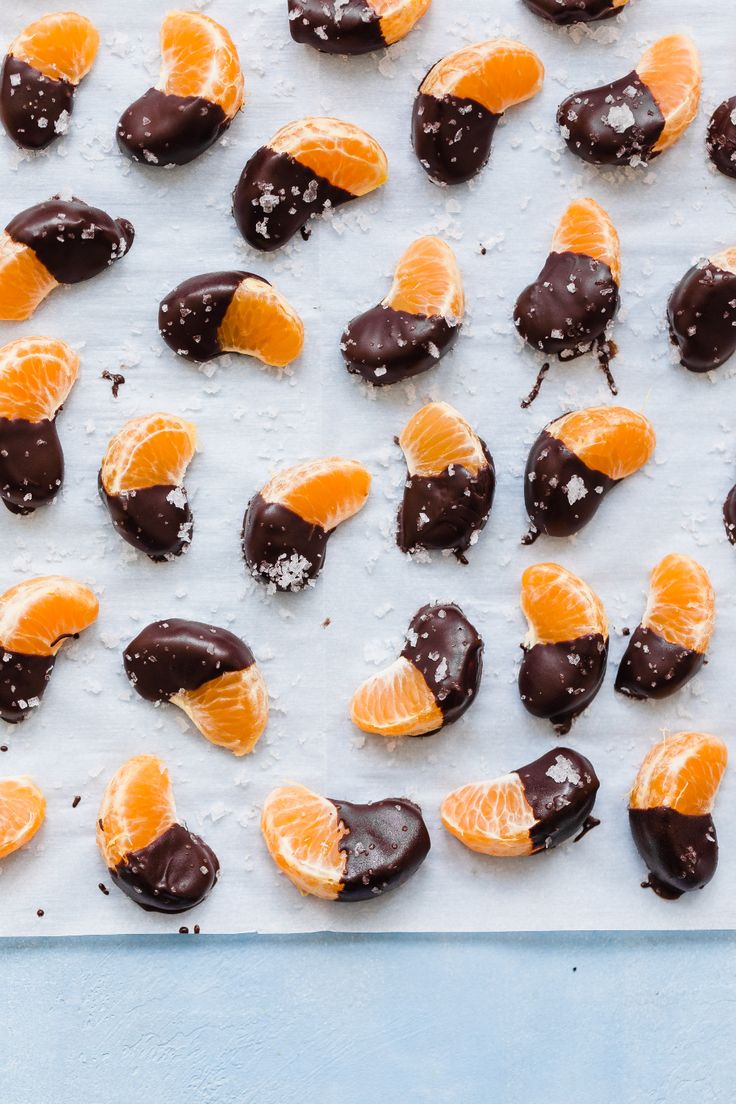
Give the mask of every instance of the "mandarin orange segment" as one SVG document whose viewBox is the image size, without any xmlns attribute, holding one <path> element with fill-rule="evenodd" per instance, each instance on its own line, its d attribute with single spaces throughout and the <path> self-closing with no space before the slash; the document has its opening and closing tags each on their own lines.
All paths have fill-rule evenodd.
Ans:
<svg viewBox="0 0 736 1104">
<path fill-rule="evenodd" d="M 75 12 L 66 11 L 46 15 L 28 25 L 10 45 L 8 53 L 14 57 L 37 69 L 48 78 L 65 80 L 74 85 L 78 84 L 91 68 L 94 62 L 99 44 L 99 33 L 89 19 Z"/>
<path fill-rule="evenodd" d="M 634 473 L 646 464 L 652 457 L 657 439 L 653 427 L 645 416 L 626 408 L 610 406 L 606 407 L 594 407 L 572 412 L 554 421 L 548 428 L 549 433 L 562 443 L 589 468 L 602 473 L 614 480 L 620 480 Z"/>
<path fill-rule="evenodd" d="M 661 38 L 646 51 L 637 65 L 636 70 L 640 78 L 648 87 L 665 119 L 665 126 L 653 149 L 654 153 L 663 151 L 675 143 L 694 120 L 699 106 L 701 86 L 701 64 L 696 46 L 687 36 L 676 34 Z"/>
<path fill-rule="evenodd" d="M 444 800 L 441 807 L 441 820 L 448 832 L 473 851 L 497 857 L 513 857 L 529 855 L 534 850 L 529 831 L 536 825 L 537 819 L 527 800 L 522 782 L 517 772 L 492 781 L 466 785 L 450 793 Z"/>
<path fill-rule="evenodd" d="M 165 413 L 156 413 L 135 418 L 127 422 L 109 444 L 102 463 L 100 475 L 104 490 L 109 495 L 155 486 L 180 486 L 187 468 L 195 452 L 197 439 L 196 426 L 178 416 Z"/>
<path fill-rule="evenodd" d="M 96 620 L 99 610 L 99 601 L 88 587 L 68 577 L 53 575 L 26 580 L 5 591 L 0 597 L 0 644 L 4 649 L 31 655 L 48 656 L 56 654 L 66 639 L 78 635 Z"/>
<path fill-rule="evenodd" d="M 287 366 L 301 354 L 304 342 L 304 326 L 300 317 L 283 296 L 266 281 L 250 277 L 243 280 L 236 290 L 217 333 L 218 343 L 223 352 L 231 352 L 253 356 L 270 366 L 281 368 Z"/>
<path fill-rule="evenodd" d="M 447 56 L 434 66 L 420 86 L 420 91 L 440 99 L 447 95 L 473 100 L 494 114 L 501 114 L 510 107 L 532 98 L 541 88 L 544 77 L 544 67 L 536 54 L 522 43 L 510 39 L 498 38 L 465 47 Z"/>
<path fill-rule="evenodd" d="M 380 19 L 381 33 L 386 44 L 390 45 L 405 37 L 414 26 L 429 10 L 432 0 L 370 0 L 370 6 Z"/>
<path fill-rule="evenodd" d="M 140 755 L 132 758 L 122 765 L 107 785 L 98 814 L 97 829 L 97 842 L 109 869 L 114 869 L 128 854 L 146 847 L 160 837 L 168 829 L 177 823 L 174 797 L 168 769 L 162 760 L 152 755 Z"/>
<path fill-rule="evenodd" d="M 21 321 L 29 318 L 48 294 L 59 285 L 29 247 L 14 241 L 4 230 L 0 236 L 0 321 Z"/>
<path fill-rule="evenodd" d="M 66 400 L 77 377 L 79 368 L 79 356 L 62 341 L 44 337 L 29 337 L 13 340 L 0 349 L 0 418 L 21 419 L 33 423 L 53 418 Z"/>
<path fill-rule="evenodd" d="M 576 640 L 587 635 L 602 635 L 605 641 L 608 637 L 608 622 L 602 602 L 592 589 L 579 577 L 558 564 L 552 563 L 541 563 L 525 569 L 521 582 L 521 607 L 530 628 L 525 646 L 530 648 L 537 644 L 552 644 Z"/>
<path fill-rule="evenodd" d="M 668 642 L 702 653 L 707 651 L 715 625 L 715 593 L 707 571 L 692 558 L 679 554 L 669 554 L 653 569 L 650 580 L 650 591 L 642 625 L 656 632 Z"/>
<path fill-rule="evenodd" d="M 447 403 L 437 402 L 425 405 L 410 418 L 399 437 L 399 443 L 404 453 L 410 476 L 436 476 L 452 465 L 461 466 L 474 475 L 488 465 L 481 440 L 460 413 Z"/>
<path fill-rule="evenodd" d="M 197 728 L 207 739 L 239 756 L 250 754 L 266 727 L 269 712 L 268 697 L 265 681 L 255 663 L 243 670 L 225 673 L 205 683 L 196 690 L 181 691 L 169 699 L 188 715 Z"/>
<path fill-rule="evenodd" d="M 664 739 L 652 747 L 643 761 L 630 796 L 630 809 L 668 808 L 687 816 L 703 816 L 709 814 L 727 764 L 728 750 L 724 742 L 715 736 L 694 732 L 681 732 Z"/>
<path fill-rule="evenodd" d="M 219 105 L 228 118 L 234 117 L 241 108 L 244 100 L 244 81 L 237 50 L 229 33 L 218 23 L 201 13 L 188 11 L 169 11 L 164 17 L 161 28 L 161 49 L 162 61 L 160 78 L 157 87 L 168 94 L 182 97 L 197 96 Z"/>
<path fill-rule="evenodd" d="M 350 703 L 350 716 L 353 723 L 363 731 L 389 737 L 425 735 L 442 728 L 445 722 L 443 713 L 424 677 L 415 665 L 402 656 L 384 670 L 367 679 L 356 691 Z"/>
<path fill-rule="evenodd" d="M 383 304 L 396 310 L 423 317 L 440 317 L 456 322 L 462 321 L 465 308 L 464 292 L 462 278 L 454 252 L 446 242 L 436 236 L 428 236 L 415 240 L 403 254 L 395 271 L 392 286 Z"/>
<path fill-rule="evenodd" d="M 342 189 L 355 197 L 360 197 L 383 185 L 388 180 L 388 166 L 385 152 L 373 137 L 356 125 L 328 117 L 308 117 L 283 126 L 268 144 L 271 150 L 288 155 L 337 188 Z"/>
<path fill-rule="evenodd" d="M 563 215 L 556 229 L 550 251 L 560 253 L 569 252 L 591 257 L 609 267 L 616 282 L 620 284 L 620 244 L 618 234 L 608 213 L 592 198 L 581 198 L 570 204 Z"/>
<path fill-rule="evenodd" d="M 367 500 L 371 483 L 371 474 L 358 462 L 337 457 L 331 457 L 296 465 L 277 474 L 266 484 L 260 493 L 265 502 L 278 503 L 288 508 L 309 524 L 321 527 L 328 532 L 361 510 Z"/>
<path fill-rule="evenodd" d="M 336 900 L 343 886 L 342 880 L 347 862 L 347 854 L 339 849 L 340 840 L 348 833 L 346 827 L 340 822 L 335 804 L 300 785 L 289 785 L 274 790 L 264 801 L 261 819 L 261 830 L 271 857 L 302 894 L 311 894 L 324 899 Z"/>
<path fill-rule="evenodd" d="M 30 841 L 40 828 L 45 818 L 46 804 L 44 795 L 37 785 L 26 775 L 17 777 L 0 779 L 0 860 L 15 851 Z"/>
</svg>

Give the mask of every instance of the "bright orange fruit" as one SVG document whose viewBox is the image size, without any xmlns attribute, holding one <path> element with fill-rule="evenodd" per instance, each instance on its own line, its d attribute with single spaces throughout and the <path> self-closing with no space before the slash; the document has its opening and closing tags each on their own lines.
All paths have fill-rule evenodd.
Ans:
<svg viewBox="0 0 736 1104">
<path fill-rule="evenodd" d="M 681 732 L 664 739 L 653 746 L 643 761 L 630 796 L 630 809 L 670 808 L 684 815 L 701 816 L 709 814 L 727 764 L 728 754 L 727 747 L 718 737 L 695 732 Z"/>
<path fill-rule="evenodd" d="M 462 48 L 446 56 L 432 68 L 420 86 L 420 92 L 441 99 L 447 95 L 474 100 L 493 114 L 501 114 L 508 108 L 531 98 L 541 89 L 544 77 L 544 67 L 536 54 L 522 43 L 510 39 L 496 38 Z"/>
<path fill-rule="evenodd" d="M 26 580 L 6 590 L 0 597 L 0 645 L 7 650 L 32 655 L 55 655 L 66 639 L 79 634 L 96 620 L 99 610 L 99 601 L 89 588 L 70 578 L 58 574 Z"/>
<path fill-rule="evenodd" d="M 164 17 L 161 28 L 161 50 L 162 60 L 160 77 L 157 88 L 167 94 L 185 97 L 193 96 L 200 97 L 220 106 L 228 118 L 232 119 L 242 107 L 244 100 L 244 81 L 237 50 L 229 33 L 218 23 L 197 11 L 168 11 Z"/>
<path fill-rule="evenodd" d="M 458 411 L 444 401 L 426 404 L 410 418 L 399 437 L 399 443 L 404 453 L 410 475 L 433 476 L 441 473 L 451 465 L 461 466 L 474 475 L 488 464 L 480 438 Z"/>
<path fill-rule="evenodd" d="M 529 831 L 536 825 L 536 817 L 527 800 L 522 782 L 517 773 L 512 773 L 492 781 L 466 785 L 450 793 L 443 802 L 441 808 L 441 820 L 448 832 L 473 851 L 497 857 L 512 857 L 528 855 L 534 850 Z"/>
<path fill-rule="evenodd" d="M 353 723 L 364 732 L 373 733 L 391 738 L 402 736 L 420 736 L 439 730 L 444 724 L 444 716 L 422 673 L 406 658 L 402 656 L 385 669 L 370 677 L 358 687 L 350 703 L 350 716 Z"/>
<path fill-rule="evenodd" d="M 715 625 L 715 593 L 707 571 L 692 558 L 679 554 L 668 554 L 656 565 L 651 574 L 648 602 L 642 622 L 643 626 L 656 632 L 668 642 L 702 653 L 707 651 Z"/>
<path fill-rule="evenodd" d="M 163 761 L 152 755 L 140 755 L 132 758 L 122 765 L 110 781 L 105 791 L 99 811 L 97 825 L 97 842 L 109 869 L 114 869 L 129 853 L 147 847 L 177 822 L 174 796 L 168 771 Z"/>
<path fill-rule="evenodd" d="M 322 527 L 327 533 L 358 512 L 364 506 L 370 490 L 371 474 L 358 462 L 337 457 L 329 457 L 303 463 L 284 470 L 275 475 L 261 490 L 261 497 L 267 502 L 278 503 L 290 509 L 309 524 Z"/>
<path fill-rule="evenodd" d="M 376 140 L 358 126 L 331 117 L 306 117 L 282 127 L 268 143 L 269 149 L 287 154 L 336 187 L 345 190 L 355 197 L 360 197 L 383 185 L 388 180 L 388 167 L 385 153 Z"/>
<path fill-rule="evenodd" d="M 29 318 L 48 294 L 60 285 L 28 246 L 15 242 L 4 230 L 0 236 L 0 321 L 20 321 Z"/>
<path fill-rule="evenodd" d="M 551 251 L 558 253 L 568 252 L 580 255 L 588 256 L 608 266 L 616 283 L 620 283 L 620 244 L 618 234 L 609 215 L 597 202 L 590 198 L 581 198 L 570 204 L 564 213 L 556 229 L 552 243 Z"/>
<path fill-rule="evenodd" d="M 101 481 L 108 496 L 154 486 L 181 486 L 187 468 L 196 450 L 196 426 L 178 416 L 165 413 L 155 413 L 134 418 L 127 422 L 109 444 L 101 466 Z"/>
<path fill-rule="evenodd" d="M 269 715 L 268 695 L 265 680 L 255 663 L 243 670 L 225 673 L 207 682 L 194 691 L 183 690 L 169 699 L 186 713 L 205 738 L 239 756 L 250 753 L 265 729 Z"/>
<path fill-rule="evenodd" d="M 575 640 L 588 635 L 600 635 L 608 639 L 608 622 L 602 602 L 592 589 L 579 577 L 558 564 L 552 563 L 541 563 L 525 569 L 521 582 L 521 608 L 528 622 L 529 630 L 526 646 L 530 648 L 537 644 L 552 644 Z"/>
<path fill-rule="evenodd" d="M 426 13 L 430 8 L 432 0 L 370 0 L 370 6 L 379 17 L 380 21 L 381 33 L 386 44 L 390 45 L 406 36 L 415 25 Z"/>
<path fill-rule="evenodd" d="M 46 77 L 57 80 L 62 79 L 76 86 L 90 70 L 94 62 L 99 44 L 99 33 L 88 19 L 74 12 L 66 11 L 46 15 L 28 25 L 9 46 L 8 53 L 17 59 L 37 69 Z"/>
<path fill-rule="evenodd" d="M 302 320 L 283 296 L 267 282 L 249 276 L 241 282 L 235 292 L 218 331 L 218 342 L 223 351 L 253 356 L 270 366 L 284 368 L 301 354 L 304 341 L 304 326 Z"/>
<path fill-rule="evenodd" d="M 27 775 L 0 779 L 0 859 L 1 859 L 28 843 L 38 831 L 45 819 L 46 803 L 43 793 Z"/>
<path fill-rule="evenodd" d="M 665 119 L 665 125 L 662 133 L 653 148 L 653 152 L 661 152 L 675 143 L 694 120 L 699 106 L 701 86 L 701 68 L 699 55 L 696 46 L 687 36 L 676 34 L 660 38 L 645 52 L 635 69 L 643 83 L 647 85 Z"/>
<path fill-rule="evenodd" d="M 29 337 L 13 340 L 0 349 L 0 418 L 19 419 L 34 423 L 53 418 L 66 400 L 77 377 L 79 368 L 79 356 L 62 341 L 44 337 Z"/>
<path fill-rule="evenodd" d="M 456 323 L 462 321 L 465 305 L 462 279 L 454 252 L 440 237 L 427 236 L 418 239 L 411 244 L 399 260 L 389 294 L 383 301 L 384 306 L 423 317 L 442 317 Z"/>
<path fill-rule="evenodd" d="M 300 785 L 289 785 L 274 790 L 264 801 L 261 819 L 261 830 L 271 857 L 277 865 L 303 894 L 311 894 L 324 899 L 335 900 L 340 892 L 348 854 L 339 850 L 339 842 L 348 831 L 339 820 L 337 808 L 333 803 Z"/>
<path fill-rule="evenodd" d="M 622 407 L 602 406 L 571 412 L 554 421 L 548 428 L 548 432 L 562 443 L 591 469 L 601 472 L 614 480 L 623 479 L 641 468 L 650 460 L 655 448 L 656 438 L 652 425 L 643 415 Z"/>
</svg>

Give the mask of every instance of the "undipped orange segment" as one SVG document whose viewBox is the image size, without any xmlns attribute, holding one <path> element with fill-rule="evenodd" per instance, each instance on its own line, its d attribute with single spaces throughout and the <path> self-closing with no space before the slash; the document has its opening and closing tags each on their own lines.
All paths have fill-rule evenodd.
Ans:
<svg viewBox="0 0 736 1104">
<path fill-rule="evenodd" d="M 248 277 L 240 283 L 235 292 L 218 331 L 218 343 L 223 351 L 253 356 L 272 367 L 285 367 L 300 355 L 304 342 L 304 326 L 302 320 L 283 296 L 267 282 L 253 277 Z"/>
<path fill-rule="evenodd" d="M 100 475 L 103 487 L 108 495 L 155 486 L 181 486 L 187 468 L 196 450 L 196 426 L 178 416 L 165 413 L 155 413 L 134 418 L 127 422 L 109 444 L 102 463 Z"/>
<path fill-rule="evenodd" d="M 340 840 L 348 832 L 339 819 L 337 808 L 333 803 L 300 785 L 289 785 L 274 790 L 264 801 L 261 819 L 261 830 L 271 857 L 277 865 L 303 894 L 311 894 L 324 899 L 336 900 L 342 888 L 342 881 L 348 856 L 339 849 Z"/>
<path fill-rule="evenodd" d="M 50 292 L 60 285 L 36 256 L 33 250 L 25 245 L 14 241 L 4 230 L 0 236 L 0 321 L 21 321 L 29 318 Z"/>
<path fill-rule="evenodd" d="M 405 37 L 430 8 L 432 0 L 370 0 L 370 6 L 379 17 L 380 21 L 381 33 L 386 44 L 390 45 Z"/>
<path fill-rule="evenodd" d="M 707 651 L 715 625 L 715 593 L 707 571 L 692 558 L 679 554 L 669 554 L 662 559 L 651 572 L 648 602 L 641 625 L 656 632 L 668 642 L 702 653 Z"/>
<path fill-rule="evenodd" d="M 534 850 L 529 831 L 536 825 L 536 817 L 527 800 L 522 782 L 517 772 L 492 781 L 466 785 L 450 793 L 441 804 L 441 817 L 444 827 L 467 847 L 476 852 L 497 857 L 512 857 L 528 855 Z"/>
<path fill-rule="evenodd" d="M 620 480 L 634 473 L 646 464 L 652 457 L 656 442 L 656 437 L 652 425 L 644 415 L 622 407 L 602 406 L 571 412 L 554 421 L 548 428 L 548 432 L 563 444 L 589 468 L 602 473 L 614 480 Z"/>
<path fill-rule="evenodd" d="M 270 149 L 290 156 L 335 187 L 340 188 L 356 197 L 362 196 L 384 184 L 388 178 L 388 166 L 385 152 L 373 137 L 356 125 L 329 117 L 306 117 L 282 127 L 268 143 Z"/>
<path fill-rule="evenodd" d="M 601 635 L 605 641 L 608 637 L 608 622 L 602 602 L 592 589 L 579 577 L 558 564 L 552 563 L 541 563 L 525 569 L 521 582 L 521 607 L 530 627 L 526 646 L 531 647 L 537 644 L 552 644 L 576 640 L 589 635 Z"/>
<path fill-rule="evenodd" d="M 64 80 L 74 85 L 78 84 L 91 68 L 95 59 L 99 43 L 99 33 L 89 19 L 75 12 L 66 11 L 46 15 L 28 25 L 9 46 L 8 53 L 15 58 L 35 68 L 50 79 Z"/>
<path fill-rule="evenodd" d="M 608 266 L 616 283 L 620 283 L 620 244 L 618 234 L 608 213 L 592 198 L 581 198 L 570 204 L 564 213 L 556 229 L 552 243 L 551 251 L 558 253 L 568 252 L 580 255 L 588 256 Z"/>
<path fill-rule="evenodd" d="M 163 761 L 152 755 L 139 755 L 129 760 L 120 767 L 107 786 L 98 814 L 97 829 L 97 842 L 109 869 L 114 869 L 129 853 L 147 847 L 177 822 L 174 796 L 168 771 Z"/>
<path fill-rule="evenodd" d="M 26 775 L 17 777 L 0 779 L 0 860 L 15 851 L 30 841 L 40 828 L 45 818 L 46 804 L 44 795 L 35 783 Z"/>
<path fill-rule="evenodd" d="M 675 34 L 660 39 L 644 53 L 635 69 L 643 83 L 647 85 L 665 119 L 665 126 L 652 151 L 661 152 L 675 143 L 694 120 L 699 106 L 701 86 L 701 66 L 698 51 L 692 40 L 685 35 Z"/>
<path fill-rule="evenodd" d="M 434 732 L 443 727 L 446 720 L 425 678 L 415 665 L 402 656 L 385 669 L 366 680 L 356 691 L 350 703 L 350 716 L 353 723 L 363 731 L 388 737 L 419 736 Z"/>
<path fill-rule="evenodd" d="M 255 663 L 243 670 L 225 673 L 205 683 L 196 690 L 183 690 L 169 699 L 186 713 L 201 733 L 212 743 L 225 748 L 240 757 L 251 752 L 265 729 L 269 714 L 268 695 L 264 678 Z"/>
<path fill-rule="evenodd" d="M 465 305 L 462 279 L 454 252 L 440 237 L 426 236 L 414 241 L 403 254 L 396 268 L 392 286 L 382 305 L 422 317 L 442 317 L 457 324 L 463 320 Z"/>
<path fill-rule="evenodd" d="M 0 349 L 0 418 L 19 419 L 34 423 L 53 418 L 66 400 L 77 377 L 79 368 L 79 357 L 64 341 L 43 337 L 29 337 L 13 340 Z"/>
<path fill-rule="evenodd" d="M 440 99 L 446 95 L 473 100 L 494 114 L 500 114 L 510 107 L 532 98 L 541 88 L 544 77 L 544 66 L 536 54 L 522 43 L 510 39 L 496 38 L 465 47 L 445 57 L 432 68 L 420 86 L 420 91 Z"/>
<path fill-rule="evenodd" d="M 447 403 L 436 402 L 425 405 L 410 418 L 399 437 L 399 443 L 404 453 L 410 476 L 437 476 L 452 465 L 461 466 L 474 475 L 489 464 L 481 440 L 460 413 Z"/>
<path fill-rule="evenodd" d="M 0 595 L 0 644 L 4 649 L 30 655 L 55 655 L 67 639 L 77 636 L 96 620 L 99 610 L 99 601 L 89 587 L 60 574 L 29 579 L 13 586 Z"/>
<path fill-rule="evenodd" d="M 711 812 L 714 800 L 727 764 L 728 752 L 725 743 L 715 736 L 694 732 L 681 732 L 664 739 L 652 747 L 642 763 L 630 796 L 630 809 L 668 808 L 684 815 L 703 816 Z"/>
<path fill-rule="evenodd" d="M 309 524 L 322 527 L 327 533 L 361 510 L 367 500 L 371 483 L 371 475 L 359 462 L 338 457 L 330 457 L 303 463 L 279 472 L 262 488 L 261 495 L 265 502 L 278 503 L 288 508 Z"/>
<path fill-rule="evenodd" d="M 183 97 L 200 97 L 220 106 L 228 119 L 232 119 L 242 107 L 244 99 L 244 80 L 236 47 L 229 33 L 218 22 L 198 12 L 186 11 L 169 11 L 164 17 L 161 28 L 161 48 L 162 62 L 158 89 L 168 94 Z"/>
</svg>

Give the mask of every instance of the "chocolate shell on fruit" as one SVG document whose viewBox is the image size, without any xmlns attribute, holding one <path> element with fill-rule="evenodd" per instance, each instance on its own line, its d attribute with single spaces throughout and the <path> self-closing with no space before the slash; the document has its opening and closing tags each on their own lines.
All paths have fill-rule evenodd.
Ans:
<svg viewBox="0 0 736 1104">
<path fill-rule="evenodd" d="M 523 0 L 527 7 L 538 16 L 557 25 L 565 26 L 574 24 L 596 22 L 614 17 L 628 4 L 630 0 Z"/>
<path fill-rule="evenodd" d="M 671 341 L 677 350 L 681 364 L 691 372 L 700 373 L 711 371 L 727 362 L 736 349 L 736 248 L 730 248 L 692 266 L 673 291 L 668 302 L 667 312 Z"/>
<path fill-rule="evenodd" d="M 385 48 L 405 37 L 430 8 L 431 0 L 288 0 L 289 29 L 293 40 L 324 53 L 343 55 L 359 55 Z"/>
<path fill-rule="evenodd" d="M 707 130 L 706 145 L 708 154 L 713 165 L 724 175 L 731 178 L 736 178 L 736 95 L 721 103 L 715 110 L 710 119 Z"/>
</svg>

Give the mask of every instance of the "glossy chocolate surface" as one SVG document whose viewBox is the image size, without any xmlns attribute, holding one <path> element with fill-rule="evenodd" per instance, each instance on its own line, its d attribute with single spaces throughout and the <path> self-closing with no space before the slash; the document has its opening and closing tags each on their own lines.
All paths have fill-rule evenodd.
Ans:
<svg viewBox="0 0 736 1104">
<path fill-rule="evenodd" d="M 435 366 L 454 343 L 460 330 L 460 324 L 455 324 L 440 316 L 426 317 L 379 304 L 351 320 L 341 338 L 341 348 L 348 370 L 376 386 L 386 386 L 405 380 L 422 373 Z"/>
<path fill-rule="evenodd" d="M 603 335 L 619 307 L 619 289 L 610 269 L 607 265 L 588 256 L 569 252 L 553 253 L 549 256 L 537 279 L 520 294 L 514 309 L 514 322 L 521 336 L 534 348 L 548 354 L 575 356 L 589 351 L 593 343 Z"/>
<path fill-rule="evenodd" d="M 410 878 L 424 861 L 430 849 L 430 838 L 419 806 L 405 798 L 389 798 L 374 803 L 358 804 L 329 798 L 337 809 L 339 817 L 349 833 L 340 840 L 339 850 L 348 856 L 338 900 L 352 902 L 372 899 L 398 887 Z"/>
<path fill-rule="evenodd" d="M 568 748 L 558 746 L 516 772 L 521 780 L 526 798 L 538 822 L 529 831 L 534 851 L 551 849 L 573 837 L 582 829 L 594 806 L 599 785 L 599 781 L 592 765 L 586 757 Z"/>
<path fill-rule="evenodd" d="M 533 528 L 526 543 L 530 543 L 541 533 L 557 537 L 569 536 L 580 531 L 593 517 L 606 494 L 618 482 L 601 473 L 589 468 L 562 443 L 545 429 L 532 446 L 527 463 L 524 485 L 525 504 Z"/>
<path fill-rule="evenodd" d="M 570 25 L 583 22 L 591 22 L 610 18 L 618 13 L 622 9 L 613 5 L 612 0 L 523 0 L 527 7 L 536 14 L 547 20 L 559 25 Z"/>
<path fill-rule="evenodd" d="M 407 659 L 421 672 L 443 715 L 445 726 L 458 720 L 474 701 L 479 689 L 482 672 L 483 641 L 477 631 L 456 604 L 428 605 L 420 608 L 411 621 L 401 656 Z"/>
<path fill-rule="evenodd" d="M 159 332 L 166 343 L 174 352 L 195 362 L 205 362 L 220 355 L 224 352 L 218 341 L 218 332 L 237 289 L 242 281 L 247 278 L 263 280 L 262 278 L 246 271 L 221 271 L 198 275 L 184 281 L 166 295 L 160 304 L 158 319 Z"/>
<path fill-rule="evenodd" d="M 9 222 L 5 229 L 12 239 L 31 248 L 50 274 L 61 284 L 74 284 L 96 276 L 127 253 L 134 241 L 134 229 L 126 219 L 114 219 L 103 211 L 76 198 L 62 199 L 57 196 L 22 211 Z"/>
<path fill-rule="evenodd" d="M 227 629 L 199 622 L 173 618 L 148 625 L 126 647 L 123 654 L 124 668 L 131 683 L 139 694 L 148 701 L 165 701 L 181 691 L 193 691 L 221 675 L 246 669 L 255 662 L 252 652 L 242 640 Z"/>
<path fill-rule="evenodd" d="M 68 118 L 72 111 L 76 86 L 65 80 L 48 77 L 34 67 L 8 54 L 4 61 L 2 75 L 0 79 L 0 117 L 7 134 L 20 147 L 32 150 L 44 149 L 65 132 Z"/>
<path fill-rule="evenodd" d="M 549 720 L 560 734 L 568 733 L 574 719 L 588 707 L 600 689 L 605 675 L 608 653 L 608 641 L 600 634 L 590 634 L 568 642 L 539 643 L 525 650 L 519 673 L 518 683 L 521 700 L 528 712 L 537 717 Z"/>
<path fill-rule="evenodd" d="M 689 816 L 666 807 L 647 809 L 629 809 L 629 822 L 635 844 L 649 871 L 648 882 L 643 884 L 665 899 L 676 899 L 686 892 L 703 888 L 715 874 L 718 858 L 718 845 L 715 827 L 711 815 Z"/>
<path fill-rule="evenodd" d="M 449 185 L 457 184 L 470 180 L 483 168 L 489 159 L 493 137 L 500 115 L 491 112 L 474 100 L 448 95 L 439 98 L 422 92 L 421 86 L 414 103 L 412 121 L 412 142 L 418 160 L 433 181 Z"/>
<path fill-rule="evenodd" d="M 706 144 L 709 157 L 717 169 L 726 176 L 736 178 L 736 116 L 736 95 L 720 104 L 712 115 L 707 128 Z"/>
<path fill-rule="evenodd" d="M 200 96 L 181 97 L 150 88 L 127 108 L 118 121 L 116 134 L 118 146 L 125 155 L 136 161 L 155 166 L 184 165 L 198 157 L 214 143 L 228 127 L 231 121 L 220 106 Z"/>
<path fill-rule="evenodd" d="M 20 419 L 0 418 L 0 496 L 5 506 L 13 513 L 28 514 L 53 500 L 62 484 L 64 470 L 64 458 L 54 420 L 45 419 L 37 424 Z"/>
<path fill-rule="evenodd" d="M 169 828 L 156 840 L 145 848 L 132 852 L 109 873 L 120 889 L 145 910 L 172 913 L 183 912 L 201 903 L 210 892 L 218 878 L 220 869 L 218 859 L 210 847 L 198 836 L 190 832 L 184 825 L 176 824 Z"/>
<path fill-rule="evenodd" d="M 709 261 L 692 266 L 671 294 L 667 309 L 671 340 L 677 346 L 681 364 L 692 372 L 707 372 L 724 364 L 736 350 L 736 275 L 718 268 Z"/>
<path fill-rule="evenodd" d="M 17 723 L 24 720 L 37 705 L 44 693 L 54 666 L 56 657 L 52 655 L 41 656 L 6 650 L 0 646 L 0 717 L 10 723 Z"/>
<path fill-rule="evenodd" d="M 724 503 L 723 510 L 723 514 L 724 524 L 729 541 L 733 544 L 736 544 L 736 486 L 734 486 L 729 493 Z"/>
<path fill-rule="evenodd" d="M 117 495 L 109 495 L 98 479 L 100 495 L 107 508 L 115 528 L 122 538 L 132 546 L 148 555 L 154 562 L 180 555 L 191 542 L 193 523 L 193 517 L 184 488 L 164 485 L 123 492 Z"/>
<path fill-rule="evenodd" d="M 367 0 L 288 0 L 289 26 L 292 39 L 326 53 L 348 55 L 359 55 L 385 47 L 386 43 L 381 32 L 380 19 Z"/>
<path fill-rule="evenodd" d="M 250 245 L 262 251 L 273 251 L 285 244 L 313 217 L 320 215 L 328 208 L 335 208 L 355 198 L 350 192 L 336 187 L 288 154 L 277 152 L 264 145 L 248 160 L 233 194 L 233 214 L 241 234 Z"/>
<path fill-rule="evenodd" d="M 557 120 L 562 136 L 571 152 L 588 163 L 606 165 L 628 165 L 646 161 L 657 155 L 652 150 L 664 130 L 665 119 L 648 87 L 639 78 L 635 70 L 620 79 L 600 87 L 576 93 L 565 99 L 558 109 Z"/>
<path fill-rule="evenodd" d="M 322 527 L 309 524 L 290 509 L 277 503 L 268 503 L 257 493 L 249 503 L 244 518 L 242 537 L 242 548 L 245 561 L 253 575 L 283 591 L 295 591 L 303 588 L 320 573 L 325 559 L 327 541 L 330 535 Z"/>
<path fill-rule="evenodd" d="M 615 689 L 627 696 L 638 699 L 664 699 L 675 693 L 691 679 L 703 666 L 705 655 L 681 645 L 670 643 L 652 629 L 639 625 L 630 638 L 617 673 Z"/>
</svg>

